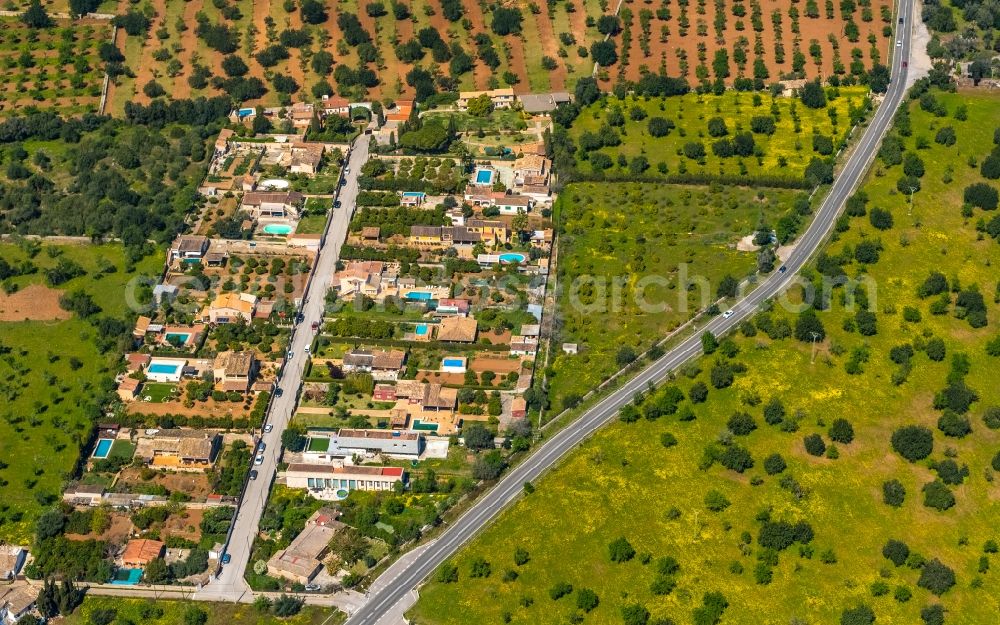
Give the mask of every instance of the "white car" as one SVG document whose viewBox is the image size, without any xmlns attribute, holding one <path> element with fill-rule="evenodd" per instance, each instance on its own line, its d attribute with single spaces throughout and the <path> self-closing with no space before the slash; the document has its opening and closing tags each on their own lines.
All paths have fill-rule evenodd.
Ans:
<svg viewBox="0 0 1000 625">
<path fill-rule="evenodd" d="M 731 310 L 728 310 L 723 313 L 723 317 L 727 319 L 734 315 L 734 310 L 730 309 Z"/>
<path fill-rule="evenodd" d="M 270 433 L 273 429 L 273 425 L 269 423 L 265 425 L 263 429 L 264 433 Z"/>
<path fill-rule="evenodd" d="M 902 41 L 897 41 L 897 42 L 896 46 L 899 47 L 903 46 L 902 45 Z"/>
<path fill-rule="evenodd" d="M 304 353 L 307 354 L 311 353 L 310 352 L 310 347 L 308 346 L 307 345 L 304 349 Z"/>
<path fill-rule="evenodd" d="M 256 456 L 254 463 L 256 465 L 262 465 L 264 460 L 264 455 L 261 453 Z"/>
</svg>

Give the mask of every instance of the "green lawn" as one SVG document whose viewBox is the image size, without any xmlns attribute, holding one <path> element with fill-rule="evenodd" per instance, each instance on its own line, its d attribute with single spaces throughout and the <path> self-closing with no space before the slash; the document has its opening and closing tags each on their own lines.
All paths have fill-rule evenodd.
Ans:
<svg viewBox="0 0 1000 625">
<path fill-rule="evenodd" d="M 127 440 L 121 439 L 116 439 L 113 443 L 108 457 L 117 457 L 131 459 L 135 453 L 136 445 Z"/>
<path fill-rule="evenodd" d="M 443 125 L 447 126 L 448 120 L 454 119 L 457 130 L 461 132 L 471 132 L 482 131 L 486 133 L 495 133 L 527 129 L 527 124 L 521 112 L 508 109 L 497 109 L 487 116 L 483 117 L 477 117 L 463 111 L 443 111 L 439 112 L 431 111 L 423 119 L 439 119 Z"/>
<path fill-rule="evenodd" d="M 141 394 L 143 398 L 150 397 L 149 401 L 155 403 L 162 403 L 172 396 L 176 387 L 174 384 L 148 382 L 143 385 Z"/>
<path fill-rule="evenodd" d="M 762 217 L 773 223 L 778 215 L 789 209 L 799 192 L 737 188 L 615 183 L 611 184 L 578 183 L 568 186 L 559 197 L 556 220 L 559 225 L 559 330 L 551 384 L 552 403 L 557 409 L 567 394 L 583 394 L 620 369 L 615 360 L 618 349 L 626 345 L 639 354 L 702 308 L 702 297 L 714 302 L 718 282 L 728 274 L 740 279 L 755 269 L 755 253 L 737 251 L 734 246 L 741 237 L 752 234 Z M 557 347 L 562 343 L 578 343 L 580 354 L 564 355 Z M 685 291 L 682 285 L 696 283 L 706 277 L 708 286 Z M 620 288 L 611 287 L 612 278 L 621 276 Z M 642 306 L 643 297 L 651 306 Z"/>
<path fill-rule="evenodd" d="M 252 605 L 177 601 L 167 599 L 147 600 L 112 597 L 88 596 L 81 607 L 62 621 L 67 625 L 90 625 L 92 613 L 99 610 L 115 610 L 119 623 L 128 621 L 145 625 L 174 625 L 185 622 L 185 614 L 193 607 L 200 608 L 208 614 L 206 625 L 313 625 L 337 625 L 344 621 L 344 615 L 331 608 L 306 606 L 294 617 L 278 618 L 270 614 L 261 614 Z"/>
<path fill-rule="evenodd" d="M 74 318 L 62 321 L 0 322 L 0 343 L 12 350 L 0 359 L 0 393 L 4 399 L 0 422 L 0 458 L 5 466 L 0 471 L 5 499 L 0 507 L 0 539 L 18 544 L 27 544 L 34 533 L 34 519 L 45 503 L 58 497 L 94 422 L 104 417 L 98 405 L 105 397 L 103 388 L 112 389 L 111 378 L 121 361 L 121 354 L 115 350 L 101 354 L 94 343 L 95 329 L 91 324 Z M 58 286 L 63 292 L 84 289 L 102 309 L 100 316 L 125 317 L 130 290 L 129 283 L 136 274 L 156 276 L 162 265 L 162 257 L 157 254 L 142 260 L 133 272 L 126 272 L 122 247 L 115 245 L 71 245 L 58 247 L 64 257 L 79 263 L 88 273 Z M 39 273 L 11 279 L 19 287 L 44 282 L 43 271 L 57 264 L 44 248 L 30 261 L 39 268 Z M 0 244 L 0 256 L 12 264 L 25 260 L 28 256 L 14 244 Z M 101 266 L 112 272 L 100 273 Z"/>
<path fill-rule="evenodd" d="M 850 108 L 862 106 L 866 91 L 861 88 L 841 88 L 839 97 L 829 101 L 827 109 L 810 109 L 797 99 L 729 91 L 720 96 L 692 94 L 666 98 L 637 98 L 630 96 L 623 102 L 611 96 L 584 109 L 573 123 L 570 134 L 578 146 L 583 133 L 597 133 L 606 124 L 611 110 L 620 108 L 624 117 L 624 126 L 615 128 L 622 144 L 599 149 L 615 161 L 605 176 L 627 176 L 629 170 L 618 168 L 617 157 L 623 155 L 630 161 L 638 155 L 646 156 L 650 166 L 645 175 L 660 176 L 659 163 L 665 162 L 668 174 L 761 175 L 800 178 L 812 157 L 819 154 L 813 151 L 813 134 L 817 133 L 834 139 L 834 151 L 838 142 L 850 129 Z M 775 119 L 775 132 L 771 134 L 753 134 L 755 145 L 762 150 L 762 155 L 718 157 L 713 152 L 713 144 L 721 138 L 709 136 L 708 121 L 718 116 L 725 121 L 728 133 L 724 138 L 732 139 L 736 133 L 751 130 L 751 119 L 768 115 Z M 653 137 L 649 131 L 650 120 L 656 116 L 671 121 L 677 126 L 661 137 Z M 706 155 L 700 162 L 683 155 L 684 145 L 693 142 L 702 144 Z M 593 169 L 592 164 L 580 161 L 581 155 L 591 154 L 591 150 L 577 151 L 578 167 L 589 174 Z M 646 116 L 640 120 L 633 119 L 631 112 L 637 106 Z M 829 111 L 836 111 L 837 125 L 833 124 Z M 795 116 L 800 119 L 796 131 Z M 754 104 L 754 97 L 759 98 L 759 105 Z"/>
<path fill-rule="evenodd" d="M 325 228 L 327 217 L 325 214 L 318 214 L 314 215 L 309 215 L 301 219 L 297 224 L 295 232 L 299 234 L 321 234 Z"/>
<path fill-rule="evenodd" d="M 881 623 L 918 624 L 924 606 L 941 603 L 948 623 L 992 623 L 1000 607 L 995 589 L 997 555 L 984 553 L 984 542 L 1000 539 L 995 520 L 1000 510 L 1000 492 L 991 466 L 1000 438 L 981 418 L 987 407 L 1000 405 L 1000 389 L 995 382 L 996 361 L 982 346 L 999 333 L 1000 309 L 987 303 L 989 326 L 977 330 L 953 313 L 934 315 L 929 310 L 936 297 L 920 299 L 915 292 L 932 268 L 959 279 L 962 285 L 978 284 L 992 301 L 1000 246 L 975 232 L 979 211 L 969 220 L 960 215 L 962 188 L 981 179 L 978 169 L 966 166 L 969 156 L 983 157 L 990 149 L 998 97 L 966 96 L 969 121 L 936 118 L 914 107 L 912 125 L 918 135 L 934 136 L 936 127 L 954 126 L 959 144 L 919 150 L 927 170 L 911 216 L 903 196 L 893 190 L 902 167 L 878 165 L 864 186 L 874 205 L 891 211 L 896 225 L 887 231 L 875 231 L 867 217 L 854 217 L 826 251 L 834 255 L 875 237 L 884 245 L 879 262 L 865 267 L 851 260 L 843 268 L 852 277 L 866 271 L 877 286 L 877 302 L 869 300 L 877 318 L 877 333 L 868 337 L 844 328 L 854 317 L 835 291 L 832 310 L 818 313 L 827 335 L 813 360 L 809 344 L 792 338 L 772 340 L 762 332 L 733 338 L 739 351 L 732 360 L 747 367 L 729 388 L 715 390 L 707 372 L 726 356 L 711 355 L 673 383 L 685 393 L 698 381 L 709 385 L 708 402 L 693 405 L 694 420 L 682 421 L 675 416 L 610 425 L 592 438 L 456 557 L 458 583 L 428 583 L 411 615 L 417 624 L 481 622 L 541 623 L 563 621 L 576 611 L 576 592 L 554 601 L 547 592 L 559 581 L 595 590 L 601 601 L 581 622 L 620 625 L 624 606 L 638 602 L 656 617 L 688 624 L 705 591 L 721 591 L 728 602 L 722 623 L 837 623 L 843 609 L 867 603 Z M 968 356 L 967 385 L 979 395 L 969 411 L 972 435 L 953 439 L 939 430 L 933 395 L 945 386 L 954 353 Z M 937 558 L 953 570 L 958 583 L 938 597 L 918 585 L 920 562 L 896 567 L 881 554 L 887 539 L 900 539 L 926 560 Z M 751 415 L 758 427 L 748 435 L 730 437 L 753 456 L 754 467 L 741 474 L 705 462 L 706 452 L 729 442 L 727 419 L 737 411 Z M 808 521 L 816 535 L 807 548 L 797 544 L 776 555 L 758 546 L 762 510 L 775 520 Z M 935 478 L 934 464 L 950 458 L 970 470 L 963 484 L 946 487 L 956 500 L 954 507 L 940 512 L 924 505 L 921 489 Z M 890 448 L 890 436 L 897 427 L 919 423 L 933 431 L 934 449 L 928 459 L 910 463 Z M 837 458 L 806 454 L 802 438 L 819 433 L 829 447 L 828 427 L 839 417 L 853 424 L 854 442 L 836 444 Z M 662 596 L 652 592 L 659 557 L 677 558 L 676 588 Z M 890 348 L 906 343 L 916 346 L 908 378 L 897 386 L 889 380 L 900 367 L 889 360 Z M 609 542 L 624 536 L 638 552 L 633 560 L 618 565 L 609 559 Z M 898 479 L 906 493 L 900 508 L 883 503 L 883 482 Z M 763 406 L 776 397 L 785 407 L 784 425 L 767 425 Z M 774 452 L 782 455 L 788 467 L 781 475 L 767 475 L 763 460 Z M 934 362 L 922 348 L 932 338 L 943 339 L 948 354 Z M 713 489 L 730 503 L 722 512 L 709 511 L 704 498 Z M 481 557 L 492 565 L 489 577 L 470 577 L 472 559 Z M 518 546 L 530 552 L 529 562 L 516 567 L 512 555 Z M 847 373 L 859 349 L 868 353 L 858 372 Z M 938 96 L 953 113 L 962 96 Z M 903 320 L 906 305 L 919 310 L 921 321 Z M 771 318 L 795 321 L 795 314 L 776 308 Z M 913 593 L 907 602 L 895 598 L 897 586 Z M 674 447 L 660 444 L 666 432 L 677 438 Z M 516 581 L 502 581 L 506 569 L 517 569 Z M 885 583 L 889 593 L 871 592 L 875 582 Z M 916 136 L 903 139 L 908 149 L 915 145 Z"/>
</svg>

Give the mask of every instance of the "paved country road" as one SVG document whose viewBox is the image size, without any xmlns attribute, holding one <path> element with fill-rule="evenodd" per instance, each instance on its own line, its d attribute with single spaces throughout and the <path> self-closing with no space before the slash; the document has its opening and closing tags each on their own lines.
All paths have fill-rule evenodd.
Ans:
<svg viewBox="0 0 1000 625">
<path fill-rule="evenodd" d="M 402 571 L 394 570 L 392 583 L 380 584 L 367 603 L 351 615 L 345 625 L 375 625 L 384 616 L 399 612 L 398 602 L 411 594 L 428 575 L 472 538 L 519 496 L 525 482 L 535 480 L 567 453 L 616 416 L 618 410 L 651 382 L 660 382 L 673 370 L 701 353 L 700 338 L 694 335 L 671 350 L 613 393 L 588 410 L 574 422 L 548 439 L 538 450 L 514 468 L 491 490 L 483 495 L 466 513 L 451 524 L 422 554 Z M 752 315 L 763 302 L 778 295 L 794 283 L 796 275 L 826 238 L 847 198 L 851 194 L 866 171 L 905 94 L 907 68 L 902 67 L 901 61 L 910 57 L 910 35 L 913 16 L 913 0 L 900 0 L 899 16 L 905 21 L 896 34 L 901 46 L 894 45 L 891 83 L 883 101 L 816 214 L 812 222 L 785 263 L 786 271 L 774 273 L 733 307 L 734 312 L 730 317 L 718 316 L 703 328 L 717 335 L 724 334 Z"/>
<path fill-rule="evenodd" d="M 307 360 L 306 350 L 314 338 L 310 324 L 323 322 L 325 296 L 338 259 L 341 245 L 346 239 L 347 230 L 358 192 L 358 173 L 368 158 L 369 136 L 361 135 L 354 143 L 348 159 L 349 173 L 345 176 L 347 183 L 338 193 L 342 208 L 331 208 L 333 214 L 324 237 L 301 312 L 305 318 L 294 326 L 294 333 L 288 348 L 291 356 L 286 363 L 278 387 L 283 393 L 279 396 L 275 394 L 268 412 L 266 423 L 274 427 L 271 432 L 263 434 L 262 440 L 266 446 L 263 463 L 252 467 L 259 472 L 257 479 L 249 481 L 239 506 L 234 529 L 227 546 L 230 562 L 222 567 L 221 574 L 194 595 L 197 600 L 239 601 L 251 592 L 244 579 L 253 544 L 281 452 L 281 435 L 288 425 L 297 402 L 296 394 L 301 384 L 304 367 Z"/>
</svg>

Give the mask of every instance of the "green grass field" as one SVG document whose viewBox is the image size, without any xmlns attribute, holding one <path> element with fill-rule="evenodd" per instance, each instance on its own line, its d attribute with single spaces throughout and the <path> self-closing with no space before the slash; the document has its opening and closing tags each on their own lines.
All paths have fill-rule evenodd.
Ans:
<svg viewBox="0 0 1000 625">
<path fill-rule="evenodd" d="M 143 385 L 141 395 L 143 398 L 148 397 L 150 402 L 161 403 L 167 400 L 173 393 L 176 387 L 175 384 L 148 382 Z"/>
<path fill-rule="evenodd" d="M 834 148 L 850 129 L 850 109 L 862 107 L 866 91 L 860 88 L 841 88 L 839 97 L 828 101 L 827 109 L 809 109 L 799 99 L 728 91 L 722 96 L 693 94 L 667 98 L 637 98 L 629 95 L 623 102 L 610 95 L 605 103 L 598 102 L 584 109 L 573 123 L 570 134 L 578 146 L 584 133 L 597 133 L 607 124 L 610 111 L 619 107 L 624 116 L 624 126 L 615 128 L 622 144 L 598 150 L 616 161 L 620 154 L 630 161 L 640 155 L 647 157 L 650 167 L 644 175 L 660 176 L 659 163 L 665 162 L 668 174 L 761 175 L 801 178 L 811 158 L 820 155 L 813 150 L 813 133 L 833 138 Z M 774 134 L 753 134 L 754 142 L 762 153 L 746 157 L 734 156 L 723 158 L 713 153 L 713 144 L 722 138 L 732 139 L 737 132 L 750 132 L 753 117 L 772 116 L 775 120 Z M 656 116 L 671 121 L 677 126 L 661 137 L 651 136 L 648 121 Z M 723 137 L 709 136 L 708 121 L 717 116 L 726 122 L 728 134 Z M 684 146 L 692 142 L 704 144 L 705 157 L 699 161 L 683 155 Z M 628 169 L 618 167 L 617 162 L 604 173 L 608 176 L 628 176 Z M 580 154 L 593 152 L 585 149 L 577 153 L 578 167 L 589 174 L 593 169 L 592 164 L 580 161 Z M 646 115 L 640 120 L 634 119 L 631 113 L 635 106 Z M 836 126 L 829 111 L 835 111 Z"/>
<path fill-rule="evenodd" d="M 579 183 L 566 187 L 557 206 L 559 228 L 559 334 L 555 343 L 578 343 L 580 354 L 574 355 L 555 354 L 549 391 L 556 409 L 567 394 L 583 394 L 620 369 L 614 360 L 621 345 L 641 353 L 702 308 L 702 297 L 714 302 L 719 281 L 727 274 L 740 280 L 755 270 L 756 253 L 736 251 L 737 240 L 752 233 L 763 218 L 771 223 L 791 206 L 798 192 L 784 190 L 667 185 Z M 622 276 L 621 296 L 615 296 L 611 279 Z M 703 277 L 709 286 L 685 291 L 682 284 L 700 284 Z M 644 308 L 643 300 L 653 306 Z"/>
<path fill-rule="evenodd" d="M 345 616 L 331 608 L 306 606 L 294 617 L 278 618 L 270 614 L 260 613 L 252 605 L 174 601 L 166 599 L 149 600 L 94 596 L 89 596 L 80 608 L 62 621 L 67 625 L 88 625 L 93 622 L 90 617 L 95 611 L 114 610 L 119 622 L 132 622 L 147 625 L 175 625 L 184 622 L 186 612 L 194 605 L 208 613 L 207 625 L 275 625 L 279 623 L 285 625 L 336 625 L 343 622 Z"/>
<path fill-rule="evenodd" d="M 833 311 L 817 313 L 827 333 L 813 361 L 809 345 L 792 337 L 773 341 L 763 334 L 733 337 L 739 352 L 733 360 L 747 367 L 729 388 L 715 390 L 707 374 L 724 355 L 709 356 L 672 384 L 686 393 L 696 381 L 709 386 L 707 402 L 693 405 L 694 420 L 681 421 L 675 416 L 611 425 L 592 438 L 455 558 L 457 583 L 428 583 L 411 615 L 417 623 L 513 622 L 518 623 L 563 622 L 574 615 L 579 588 L 595 590 L 600 604 L 582 618 L 584 623 L 621 624 L 623 606 L 640 603 L 656 618 L 688 624 L 705 591 L 721 591 L 729 603 L 721 623 L 837 623 L 844 609 L 868 603 L 880 624 L 916 624 L 925 605 L 943 604 L 947 623 L 994 622 L 1000 603 L 995 592 L 997 555 L 984 553 L 984 542 L 1000 539 L 996 524 L 1000 494 L 990 463 L 1000 446 L 1000 432 L 989 429 L 981 418 L 987 407 L 1000 405 L 995 361 L 982 346 L 1000 332 L 997 305 L 987 305 L 989 326 L 976 329 L 953 313 L 931 315 L 932 298 L 920 299 L 915 292 L 932 268 L 959 279 L 962 285 L 977 284 L 991 301 L 1000 246 L 975 231 L 981 211 L 968 220 L 960 215 L 962 188 L 983 178 L 966 161 L 990 152 L 997 97 L 938 95 L 951 114 L 965 97 L 969 119 L 936 118 L 913 107 L 914 136 L 903 138 L 908 149 L 943 125 L 955 127 L 959 143 L 948 148 L 932 142 L 919 152 L 927 169 L 911 216 L 904 196 L 893 190 L 902 167 L 879 165 L 864 185 L 873 205 L 891 211 L 896 225 L 877 232 L 866 217 L 854 217 L 826 250 L 833 255 L 874 237 L 882 242 L 881 259 L 866 270 L 877 286 L 877 301 L 869 300 L 877 318 L 877 334 L 866 337 L 844 327 L 855 315 L 843 307 L 835 291 Z M 933 395 L 945 386 L 953 353 L 966 353 L 970 367 L 964 382 L 980 396 L 968 412 L 973 433 L 963 438 L 946 437 L 938 428 Z M 918 586 L 919 562 L 896 567 L 881 554 L 887 539 L 900 539 L 926 560 L 939 559 L 955 572 L 956 584 L 939 597 Z M 731 437 L 752 455 L 755 466 L 741 474 L 704 463 L 706 449 L 728 439 L 727 420 L 737 411 L 749 413 L 758 425 L 749 435 Z M 773 566 L 767 563 L 774 555 L 757 546 L 762 509 L 774 519 L 809 522 L 816 533 L 807 550 L 794 546 L 781 552 Z M 957 502 L 943 512 L 924 506 L 921 488 L 935 478 L 933 464 L 950 458 L 970 470 L 963 484 L 947 487 Z M 890 437 L 896 427 L 920 424 L 933 431 L 933 450 L 928 459 L 910 463 L 891 449 Z M 935 337 L 943 340 L 948 354 L 938 362 L 917 348 L 908 378 L 897 386 L 890 379 L 900 367 L 889 360 L 890 348 L 909 342 L 918 347 Z M 828 428 L 835 418 L 848 418 L 854 429 L 854 442 L 836 445 L 838 458 L 811 456 L 804 451 L 803 437 L 819 433 L 829 446 Z M 657 558 L 676 557 L 680 567 L 672 593 L 653 594 Z M 616 565 L 609 558 L 609 542 L 624 536 L 638 552 L 633 560 Z M 775 397 L 786 406 L 784 423 L 796 423 L 798 429 L 764 423 L 763 407 Z M 882 483 L 897 479 L 907 492 L 900 508 L 883 503 Z M 772 452 L 782 455 L 788 467 L 781 475 L 767 475 L 762 462 Z M 717 513 L 709 510 L 704 497 L 715 489 L 730 503 Z M 492 565 L 489 577 L 470 577 L 474 558 L 483 558 Z M 576 588 L 568 597 L 553 601 L 548 592 L 559 581 Z M 847 373 L 858 349 L 868 353 L 858 372 Z M 531 554 L 528 563 L 516 566 L 512 555 L 519 546 Z M 757 566 L 772 570 L 769 584 L 755 581 Z M 867 269 L 852 260 L 843 269 L 853 277 Z M 903 308 L 918 309 L 921 321 L 904 321 Z M 660 444 L 665 432 L 677 438 L 674 447 Z M 772 318 L 796 318 L 777 306 Z M 508 568 L 518 573 L 515 581 L 503 581 Z M 644 553 L 654 561 L 643 566 Z"/>
<path fill-rule="evenodd" d="M 0 359 L 0 392 L 5 400 L 0 412 L 0 459 L 4 464 L 0 477 L 3 481 L 4 500 L 0 508 L 0 539 L 18 544 L 28 544 L 34 532 L 34 519 L 46 501 L 59 497 L 61 488 L 78 457 L 81 445 L 87 440 L 92 422 L 104 416 L 94 402 L 102 396 L 121 358 L 118 352 L 100 353 L 93 342 L 95 330 L 91 324 L 74 318 L 61 321 L 0 322 L 0 343 L 12 350 Z M 79 263 L 88 273 L 59 286 L 64 292 L 83 288 L 103 310 L 100 315 L 125 317 L 127 285 L 136 274 L 156 276 L 163 263 L 159 254 L 145 258 L 132 273 L 126 272 L 122 247 L 115 245 L 69 245 L 58 247 L 63 257 Z M 45 248 L 31 260 L 39 269 L 39 273 L 10 279 L 20 287 L 44 282 L 43 271 L 56 265 L 58 260 L 49 256 Z M 0 256 L 13 265 L 27 258 L 21 249 L 11 244 L 0 244 Z M 101 274 L 99 267 L 115 271 Z"/>
</svg>

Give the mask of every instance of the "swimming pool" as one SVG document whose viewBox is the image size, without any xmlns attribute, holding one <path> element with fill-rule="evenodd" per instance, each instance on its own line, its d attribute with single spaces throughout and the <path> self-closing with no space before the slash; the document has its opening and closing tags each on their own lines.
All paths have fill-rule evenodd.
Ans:
<svg viewBox="0 0 1000 625">
<path fill-rule="evenodd" d="M 425 197 L 425 193 L 421 192 L 403 192 L 401 197 L 408 198 L 421 198 Z"/>
<path fill-rule="evenodd" d="M 143 571 L 139 568 L 122 568 L 115 572 L 113 579 L 109 583 L 116 585 L 137 585 L 142 577 Z"/>
<path fill-rule="evenodd" d="M 261 181 L 259 186 L 265 189 L 287 189 L 290 184 L 288 180 L 280 179 L 266 179 Z"/>
<path fill-rule="evenodd" d="M 283 224 L 268 224 L 263 227 L 263 233 L 275 235 L 288 235 L 293 231 L 293 227 L 291 225 Z"/>
<path fill-rule="evenodd" d="M 432 300 L 432 293 L 428 292 L 420 291 L 411 291 L 406 294 L 407 299 L 425 301 Z"/>
<path fill-rule="evenodd" d="M 503 253 L 499 255 L 499 259 L 501 263 L 515 264 L 519 264 L 525 261 L 526 257 L 525 254 L 508 252 L 509 253 Z"/>
<path fill-rule="evenodd" d="M 147 376 L 151 381 L 158 382 L 179 382 L 181 378 L 183 367 L 187 362 L 179 359 L 175 360 L 167 359 L 154 359 L 147 367 L 146 372 Z"/>
<path fill-rule="evenodd" d="M 93 455 L 94 458 L 103 459 L 108 457 L 113 443 L 112 439 L 101 438 L 97 442 Z"/>
<path fill-rule="evenodd" d="M 169 343 L 174 343 L 176 342 L 182 344 L 187 343 L 190 338 L 191 334 L 189 333 L 166 333 L 165 338 Z"/>
<path fill-rule="evenodd" d="M 475 183 L 481 185 L 485 185 L 492 184 L 494 177 L 494 171 L 487 169 L 480 169 L 476 171 L 475 178 Z"/>
<path fill-rule="evenodd" d="M 418 419 L 414 419 L 412 426 L 413 430 L 436 432 L 438 429 L 438 424 L 434 423 L 423 423 Z"/>
<path fill-rule="evenodd" d="M 429 328 L 427 324 L 417 324 L 414 331 L 417 336 L 424 336 L 428 334 Z"/>
</svg>

